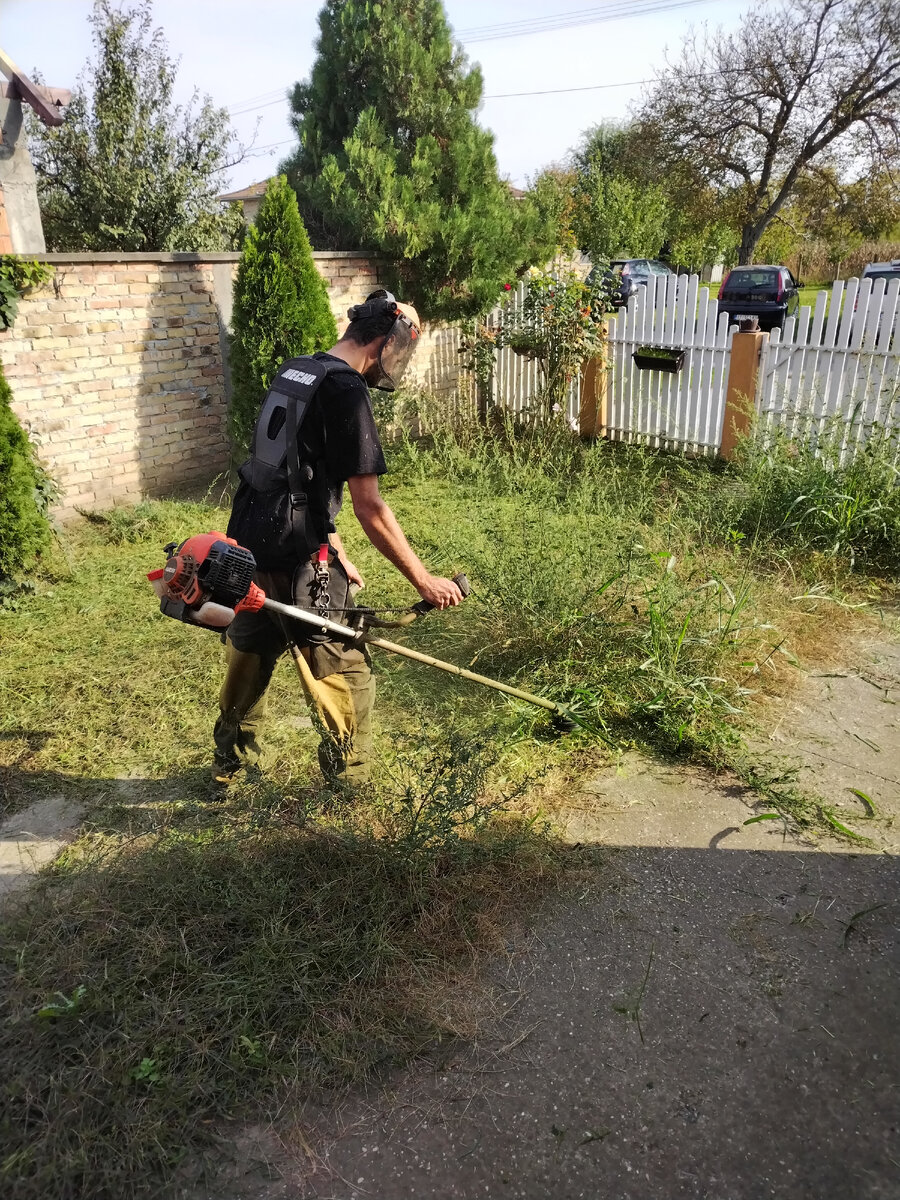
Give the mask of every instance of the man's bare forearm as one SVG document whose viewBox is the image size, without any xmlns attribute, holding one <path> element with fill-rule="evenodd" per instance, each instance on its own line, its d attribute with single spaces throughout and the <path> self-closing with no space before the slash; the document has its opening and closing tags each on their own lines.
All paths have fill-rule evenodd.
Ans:
<svg viewBox="0 0 900 1200">
<path fill-rule="evenodd" d="M 460 604 L 462 597 L 459 587 L 453 580 L 431 575 L 412 549 L 392 511 L 379 494 L 377 475 L 351 477 L 348 481 L 354 512 L 368 538 L 375 548 L 403 574 L 429 604 L 439 609 Z"/>
<path fill-rule="evenodd" d="M 430 578 L 429 572 L 413 550 L 389 506 L 383 501 L 377 504 L 363 507 L 355 513 L 365 533 L 375 548 L 391 562 L 417 589 Z"/>
</svg>

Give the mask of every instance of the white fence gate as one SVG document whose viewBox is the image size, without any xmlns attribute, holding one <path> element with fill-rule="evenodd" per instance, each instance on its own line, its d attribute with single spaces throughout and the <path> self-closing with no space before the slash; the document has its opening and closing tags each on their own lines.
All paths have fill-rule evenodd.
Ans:
<svg viewBox="0 0 900 1200">
<path fill-rule="evenodd" d="M 885 280 L 852 280 L 834 283 L 829 306 L 827 292 L 819 292 L 813 309 L 802 307 L 798 316 L 787 320 L 783 329 L 772 331 L 762 353 L 758 378 L 757 409 L 765 423 L 815 440 L 830 423 L 846 426 L 843 445 L 849 449 L 865 441 L 875 426 L 896 429 L 900 423 L 900 277 L 885 285 Z"/>
<path fill-rule="evenodd" d="M 639 287 L 627 308 L 609 321 L 609 372 L 605 423 L 600 430 L 612 439 L 639 440 L 658 447 L 687 449 L 702 453 L 716 453 L 720 447 L 732 332 L 726 314 L 719 314 L 718 303 L 700 283 L 699 276 L 652 276 L 646 287 Z M 684 362 L 677 374 L 638 368 L 631 357 L 641 346 L 684 348 Z"/>
</svg>

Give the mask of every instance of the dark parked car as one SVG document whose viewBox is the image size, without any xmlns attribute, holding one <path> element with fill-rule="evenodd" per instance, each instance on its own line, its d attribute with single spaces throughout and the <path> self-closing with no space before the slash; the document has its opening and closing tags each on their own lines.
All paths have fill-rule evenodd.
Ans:
<svg viewBox="0 0 900 1200">
<path fill-rule="evenodd" d="M 760 329 L 769 330 L 783 327 L 785 320 L 799 311 L 799 284 L 786 267 L 771 265 L 737 267 L 731 270 L 725 278 L 719 290 L 719 311 L 728 313 L 733 321 L 742 316 L 757 316 Z"/>
<path fill-rule="evenodd" d="M 877 280 L 884 280 L 886 292 L 893 280 L 900 279 L 900 260 L 893 260 L 889 262 L 879 262 L 867 264 L 862 273 L 861 282 L 867 279 L 874 285 Z M 883 326 L 884 316 L 882 311 L 876 333 L 876 338 L 880 341 Z M 854 312 L 858 307 L 858 296 L 854 308 Z M 892 347 L 894 340 L 892 335 L 889 343 Z"/>
<path fill-rule="evenodd" d="M 608 266 L 600 265 L 593 267 L 587 278 L 587 284 L 596 290 L 602 290 L 607 297 L 608 307 L 615 310 L 624 307 L 639 286 L 646 286 L 650 278 L 657 275 L 672 275 L 670 268 L 662 261 L 646 259 L 632 259 L 630 260 L 612 260 Z"/>
<path fill-rule="evenodd" d="M 892 280 L 900 278 L 900 259 L 889 262 L 868 263 L 862 273 L 862 279 L 870 279 L 874 282 L 880 279 L 884 279 L 886 287 Z"/>
</svg>

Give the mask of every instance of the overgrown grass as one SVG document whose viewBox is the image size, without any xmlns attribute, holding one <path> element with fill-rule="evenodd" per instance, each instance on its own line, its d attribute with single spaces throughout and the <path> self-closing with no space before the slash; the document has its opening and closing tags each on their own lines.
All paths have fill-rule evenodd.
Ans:
<svg viewBox="0 0 900 1200">
<path fill-rule="evenodd" d="M 224 806 L 212 801 L 207 787 L 211 729 L 223 661 L 219 640 L 161 617 L 144 578 L 168 540 L 224 524 L 224 512 L 206 504 L 153 503 L 99 515 L 72 530 L 63 556 L 17 607 L 0 613 L 0 794 L 8 812 L 47 796 L 64 796 L 85 806 L 85 835 L 5 918 L 0 938 L 3 1009 L 0 1043 L 0 1191 L 14 1197 L 160 1195 L 196 1178 L 224 1120 L 242 1113 L 274 1114 L 319 1089 L 363 1079 L 444 1036 L 471 1032 L 479 1001 L 470 985 L 476 957 L 499 945 L 520 912 L 570 868 L 539 819 L 522 813 L 517 798 L 535 765 L 509 746 L 511 727 L 458 692 L 411 701 L 417 683 L 396 670 L 382 674 L 380 712 L 384 730 L 378 783 L 349 810 L 318 789 L 314 730 L 296 726 L 304 707 L 295 675 L 284 669 L 275 679 L 264 775 L 239 787 Z"/>
<path fill-rule="evenodd" d="M 564 861 L 543 822 L 554 793 L 617 747 L 636 745 L 735 770 L 772 807 L 807 826 L 818 817 L 816 803 L 746 754 L 741 738 L 756 697 L 789 677 L 795 656 L 834 638 L 846 589 L 890 590 L 880 577 L 898 565 L 896 484 L 885 443 L 847 468 L 760 435 L 729 469 L 624 446 L 584 445 L 564 430 L 462 427 L 394 445 L 387 495 L 418 550 L 436 572 L 468 571 L 476 593 L 461 609 L 433 616 L 402 634 L 409 643 L 570 704 L 584 724 L 567 740 L 547 741 L 543 719 L 527 707 L 400 659 L 379 657 L 380 781 L 350 811 L 331 804 L 315 783 L 315 733 L 297 724 L 304 705 L 287 665 L 275 677 L 262 778 L 243 784 L 224 806 L 211 804 L 204 781 L 223 652 L 216 636 L 163 619 L 142 576 L 161 562 L 163 543 L 225 524 L 226 513 L 210 504 L 155 503 L 114 510 L 72 529 L 64 557 L 0 619 L 0 799 L 9 811 L 45 795 L 66 795 L 87 805 L 87 833 L 6 919 L 1 970 L 5 987 L 0 1180 L 15 1198 L 162 1195 L 194 1175 L 222 1120 L 251 1111 L 272 1115 L 312 1089 L 361 1079 L 446 1033 L 470 1031 L 473 1013 L 465 981 L 479 955 L 497 944 L 514 913 L 559 880 Z M 376 607 L 413 599 L 348 517 L 342 530 L 350 553 L 370 582 L 364 598 Z M 848 496 L 856 506 L 853 520 L 841 518 Z"/>
<path fill-rule="evenodd" d="M 897 431 L 878 427 L 870 431 L 862 449 L 855 450 L 856 426 L 842 421 L 831 422 L 820 432 L 801 418 L 793 434 L 784 429 L 771 431 L 759 430 L 739 447 L 739 455 L 727 479 L 722 512 L 724 522 L 755 544 L 788 548 L 792 556 L 821 555 L 835 562 L 839 571 L 856 569 L 890 577 L 900 572 L 900 438 Z"/>
</svg>

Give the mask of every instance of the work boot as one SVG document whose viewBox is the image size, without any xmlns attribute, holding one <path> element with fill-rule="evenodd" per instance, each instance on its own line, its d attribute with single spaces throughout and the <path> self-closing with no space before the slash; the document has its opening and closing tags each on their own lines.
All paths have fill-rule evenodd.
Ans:
<svg viewBox="0 0 900 1200">
<path fill-rule="evenodd" d="M 210 769 L 210 785 L 214 794 L 221 796 L 233 785 L 237 782 L 245 768 L 243 763 L 236 759 L 221 759 L 217 755 L 214 764 Z"/>
</svg>

